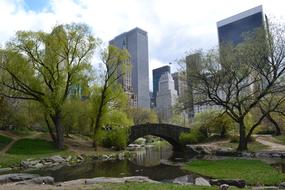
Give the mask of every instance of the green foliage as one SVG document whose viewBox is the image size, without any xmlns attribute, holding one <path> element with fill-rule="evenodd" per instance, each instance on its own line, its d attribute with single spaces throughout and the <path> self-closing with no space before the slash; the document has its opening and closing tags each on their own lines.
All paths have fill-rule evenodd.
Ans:
<svg viewBox="0 0 285 190">
<path fill-rule="evenodd" d="M 185 169 L 195 173 L 213 178 L 224 179 L 243 179 L 250 185 L 277 185 L 285 180 L 285 174 L 282 173 L 273 168 L 269 165 L 259 160 L 254 160 L 236 159 L 238 160 L 230 159 L 224 160 L 195 160 L 189 163 L 184 167 Z"/>
<path fill-rule="evenodd" d="M 194 119 L 193 128 L 199 128 L 201 132 L 203 132 L 207 137 L 211 135 L 212 134 L 218 134 L 221 136 L 220 137 L 224 138 L 231 129 L 232 131 L 235 127 L 235 124 L 233 120 L 226 114 L 221 114 L 221 111 L 217 110 L 210 110 L 208 111 L 203 112 L 196 114 L 196 115 Z"/>
<path fill-rule="evenodd" d="M 13 139 L 10 138 L 2 135 L 0 135 L 0 150 L 1 150 L 7 145 L 12 142 Z"/>
<path fill-rule="evenodd" d="M 65 129 L 66 136 L 67 135 L 71 133 L 77 133 L 86 135 L 89 134 L 90 130 L 90 122 L 91 124 L 90 117 L 90 108 L 89 110 L 90 105 L 90 101 L 88 100 L 83 101 L 77 98 L 69 98 L 65 103 L 63 107 L 63 118 L 62 123 Z"/>
<path fill-rule="evenodd" d="M 198 129 L 197 128 L 193 128 L 190 133 L 181 133 L 180 137 L 179 138 L 180 142 L 183 144 L 196 144 L 200 142 L 201 142 L 206 139 L 205 135 Z"/>
<path fill-rule="evenodd" d="M 7 153 L 17 155 L 28 155 L 47 154 L 52 153 L 58 151 L 55 147 L 53 143 L 42 139 L 20 139 L 9 149 Z"/>
<path fill-rule="evenodd" d="M 134 124 L 136 125 L 148 123 L 158 123 L 158 117 L 155 111 L 149 109 L 137 108 L 132 108 L 128 110 L 128 113 L 129 117 L 133 118 Z"/>
<path fill-rule="evenodd" d="M 120 150 L 124 149 L 127 145 L 128 136 L 127 129 L 128 128 L 120 128 L 118 127 L 108 131 L 102 131 L 101 134 L 102 135 L 101 144 L 105 147 L 109 148 L 113 147 L 116 150 Z"/>
</svg>

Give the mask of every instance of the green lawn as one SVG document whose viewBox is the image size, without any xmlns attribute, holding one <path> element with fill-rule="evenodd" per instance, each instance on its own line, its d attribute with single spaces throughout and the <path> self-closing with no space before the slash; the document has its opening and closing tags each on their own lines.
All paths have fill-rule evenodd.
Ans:
<svg viewBox="0 0 285 190">
<path fill-rule="evenodd" d="M 0 168 L 3 167 L 7 167 L 12 165 L 13 164 L 19 163 L 23 160 L 30 159 L 39 159 L 56 155 L 66 156 L 75 154 L 73 152 L 66 150 L 59 150 L 55 149 L 53 143 L 42 139 L 20 139 L 8 150 L 6 154 L 0 155 Z"/>
<path fill-rule="evenodd" d="M 13 139 L 2 135 L 0 135 L 0 150 L 1 150 L 7 145 L 11 142 L 12 142 Z"/>
<path fill-rule="evenodd" d="M 184 167 L 187 170 L 201 175 L 206 176 L 213 178 L 224 179 L 242 179 L 246 180 L 247 184 L 252 185 L 260 185 L 258 184 L 267 185 L 276 185 L 280 183 L 285 181 L 285 174 L 281 173 L 273 168 L 269 165 L 259 160 L 233 159 L 227 159 L 225 160 L 196 160 L 186 164 Z"/>
<path fill-rule="evenodd" d="M 21 139 L 16 142 L 15 143 L 8 151 L 7 153 L 9 154 L 20 155 L 30 155 L 47 154 L 60 151 L 55 148 L 53 143 L 42 139 L 30 139 L 26 138 L 28 139 Z"/>
</svg>

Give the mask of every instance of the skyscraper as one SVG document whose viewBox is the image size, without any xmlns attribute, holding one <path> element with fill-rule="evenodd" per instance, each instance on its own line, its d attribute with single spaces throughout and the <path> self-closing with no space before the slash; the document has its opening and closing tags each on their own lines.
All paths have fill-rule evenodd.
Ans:
<svg viewBox="0 0 285 190">
<path fill-rule="evenodd" d="M 162 75 L 159 80 L 159 90 L 158 90 L 156 99 L 157 103 L 156 110 L 157 108 L 158 115 L 161 121 L 165 122 L 169 121 L 172 115 L 172 109 L 175 104 L 177 100 L 177 92 L 174 87 L 174 81 L 170 73 L 168 72 L 167 72 L 163 74 Z"/>
<path fill-rule="evenodd" d="M 246 37 L 247 33 L 254 33 L 257 29 L 262 27 L 264 26 L 263 11 L 261 4 L 260 6 L 255 7 L 246 11 L 240 13 L 230 17 L 217 22 L 218 36 L 219 40 L 219 44 L 224 43 L 231 43 L 235 45 L 244 41 Z"/>
<path fill-rule="evenodd" d="M 109 42 L 110 44 L 122 49 L 127 49 L 130 55 L 130 59 L 132 66 L 131 79 L 132 87 L 134 91 L 137 101 L 137 107 L 148 108 L 150 107 L 149 84 L 149 69 L 148 46 L 148 37 L 146 32 L 139 28 L 135 28 L 127 32 L 121 34 L 116 37 Z"/>
<path fill-rule="evenodd" d="M 170 73 L 170 66 L 164 66 L 153 70 L 152 72 L 153 76 L 153 94 L 154 104 L 156 107 L 156 100 L 157 92 L 159 88 L 159 80 L 162 75 L 162 74 L 166 73 Z"/>
</svg>

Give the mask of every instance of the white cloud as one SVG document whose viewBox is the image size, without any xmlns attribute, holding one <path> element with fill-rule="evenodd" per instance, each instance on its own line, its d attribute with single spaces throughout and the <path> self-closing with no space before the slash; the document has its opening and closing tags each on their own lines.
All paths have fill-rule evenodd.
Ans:
<svg viewBox="0 0 285 190">
<path fill-rule="evenodd" d="M 185 52 L 192 49 L 209 48 L 217 45 L 217 37 L 216 22 L 220 20 L 238 13 L 258 5 L 263 4 L 266 12 L 270 15 L 280 17 L 285 16 L 284 8 L 285 2 L 282 0 L 276 0 L 272 2 L 264 0 L 243 0 L 237 1 L 221 0 L 217 1 L 201 0 L 146 0 L 142 1 L 138 0 L 58 0 L 50 0 L 50 7 L 37 12 L 24 9 L 24 0 L 0 0 L 0 16 L 1 20 L 0 31 L 0 44 L 3 44 L 12 37 L 17 30 L 37 30 L 50 31 L 52 26 L 59 24 L 75 22 L 84 22 L 90 26 L 95 36 L 102 38 L 104 42 L 107 42 L 115 36 L 121 33 L 129 30 L 137 26 L 147 31 L 149 40 L 150 69 L 165 65 L 169 62 L 173 62 L 183 56 Z"/>
</svg>

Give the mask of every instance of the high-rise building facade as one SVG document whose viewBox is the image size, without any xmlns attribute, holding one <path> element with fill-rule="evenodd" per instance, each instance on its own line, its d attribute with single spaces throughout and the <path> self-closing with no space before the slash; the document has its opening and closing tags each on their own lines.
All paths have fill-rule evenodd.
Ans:
<svg viewBox="0 0 285 190">
<path fill-rule="evenodd" d="M 131 80 L 132 86 L 136 99 L 138 107 L 145 108 L 150 108 L 149 83 L 149 69 L 148 46 L 148 37 L 146 32 L 139 28 L 135 28 L 127 32 L 121 34 L 116 37 L 109 42 L 110 44 L 122 49 L 127 49 L 130 55 L 130 60 L 132 67 L 131 76 Z"/>
<path fill-rule="evenodd" d="M 170 70 L 170 66 L 164 66 L 153 70 L 152 72 L 153 76 L 153 96 L 154 106 L 156 106 L 156 98 L 159 87 L 159 81 L 161 76 L 165 73 L 169 73 L 171 72 Z"/>
<path fill-rule="evenodd" d="M 173 78 L 174 82 L 175 89 L 177 92 L 179 97 L 185 97 L 187 89 L 186 79 L 183 73 L 181 72 L 176 72 L 171 74 Z"/>
<path fill-rule="evenodd" d="M 159 117 L 162 122 L 168 122 L 170 119 L 172 115 L 172 109 L 176 102 L 178 97 L 177 92 L 174 87 L 174 81 L 170 73 L 168 72 L 165 73 L 161 75 L 159 82 L 159 90 L 158 90 L 156 99 L 157 105 L 156 107 L 158 114 Z"/>
<path fill-rule="evenodd" d="M 242 42 L 246 39 L 248 34 L 253 33 L 259 28 L 263 27 L 264 25 L 264 16 L 262 7 L 261 5 L 240 13 L 230 17 L 217 22 L 218 36 L 220 45 L 223 43 L 232 43 L 233 45 L 237 45 L 237 44 Z"/>
</svg>

